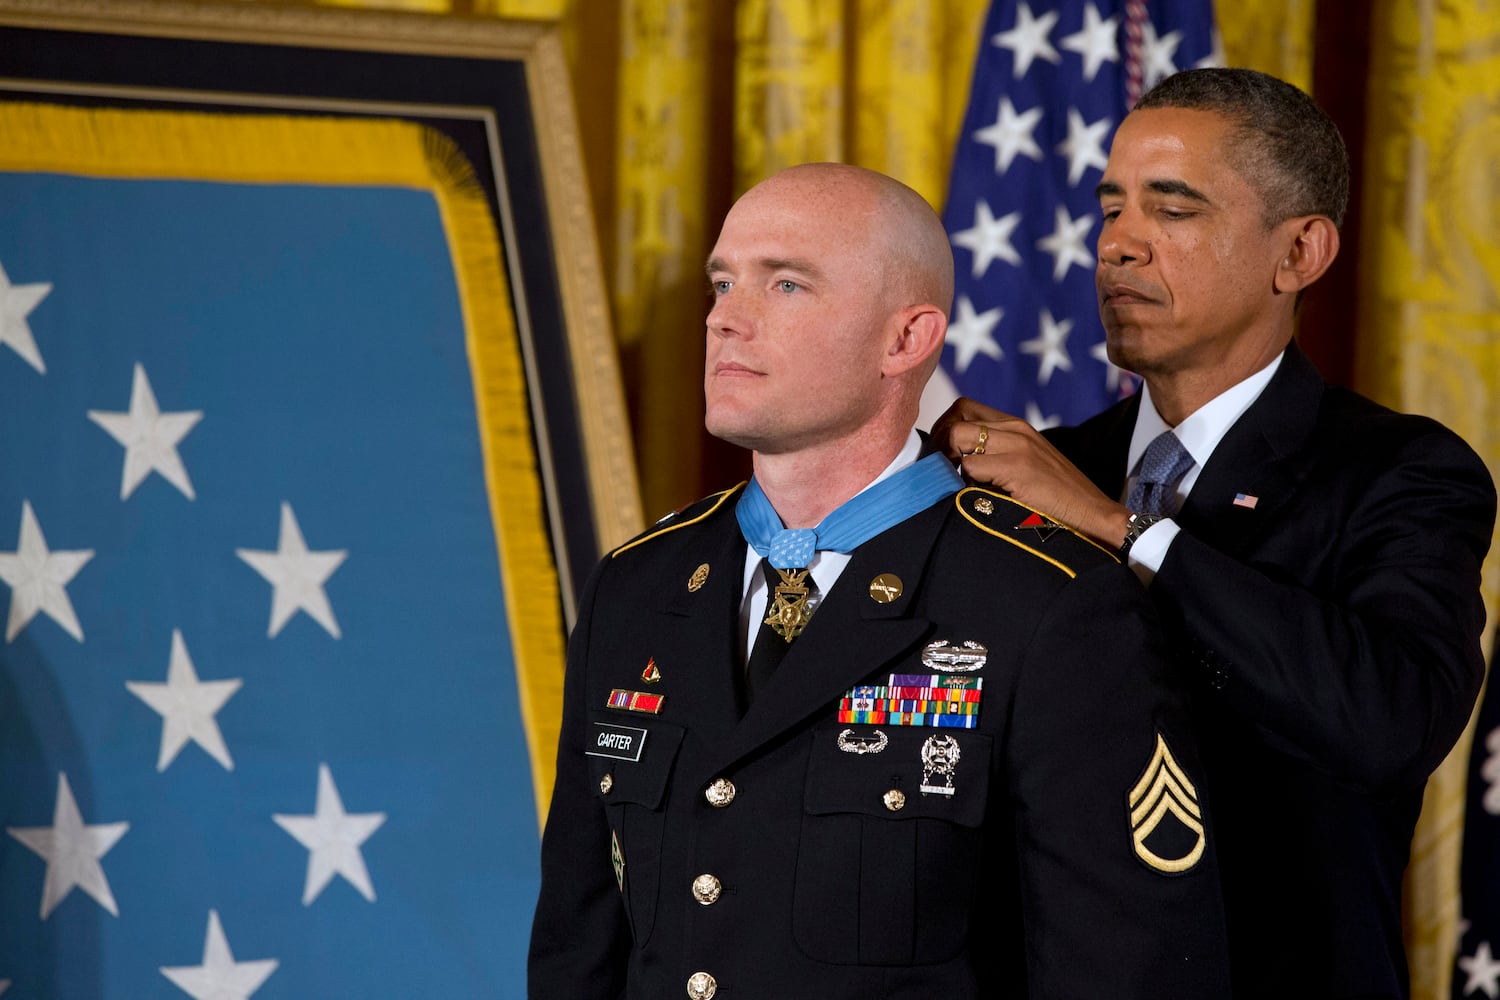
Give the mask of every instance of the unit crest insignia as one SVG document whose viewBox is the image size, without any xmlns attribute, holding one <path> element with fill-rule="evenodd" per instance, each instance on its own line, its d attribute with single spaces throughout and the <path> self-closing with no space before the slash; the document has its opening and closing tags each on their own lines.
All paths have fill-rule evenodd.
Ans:
<svg viewBox="0 0 1500 1000">
<path fill-rule="evenodd" d="M 1129 820 L 1134 851 L 1139 859 L 1153 869 L 1168 874 L 1181 874 L 1191 870 L 1202 857 L 1206 844 L 1206 835 L 1195 787 L 1173 756 L 1163 736 L 1158 731 L 1153 756 L 1136 784 L 1128 793 Z"/>
</svg>

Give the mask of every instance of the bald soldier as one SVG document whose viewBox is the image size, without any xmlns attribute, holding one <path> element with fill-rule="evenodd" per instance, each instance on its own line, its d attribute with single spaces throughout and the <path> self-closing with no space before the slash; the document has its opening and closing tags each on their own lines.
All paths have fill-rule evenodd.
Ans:
<svg viewBox="0 0 1500 1000">
<path fill-rule="evenodd" d="M 921 393 L 943 346 L 953 266 L 942 224 L 918 194 L 883 175 L 844 165 L 814 164 L 788 169 L 748 191 L 730 211 L 707 266 L 714 302 L 707 319 L 706 424 L 712 434 L 752 450 L 753 480 L 689 506 L 607 556 L 591 575 L 570 642 L 556 785 L 543 844 L 543 877 L 530 950 L 530 998 L 819 998 L 1128 997 L 1218 998 L 1228 995 L 1215 849 L 1195 743 L 1170 679 L 1147 595 L 1113 553 L 1000 494 L 971 487 L 914 430 Z"/>
</svg>

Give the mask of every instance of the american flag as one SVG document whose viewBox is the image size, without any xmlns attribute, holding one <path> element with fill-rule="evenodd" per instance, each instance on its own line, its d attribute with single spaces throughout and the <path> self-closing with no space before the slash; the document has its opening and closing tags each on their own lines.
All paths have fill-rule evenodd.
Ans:
<svg viewBox="0 0 1500 1000">
<path fill-rule="evenodd" d="M 526 938 L 537 889 L 538 824 L 517 684 L 505 585 L 543 589 L 547 579 L 501 580 L 461 302 L 445 218 L 430 192 L 404 188 L 95 177 L 24 171 L 0 172 L 0 615 L 0 992 L 6 1000 L 101 998 L 522 997 Z"/>
<path fill-rule="evenodd" d="M 1461 864 L 1459 941 L 1451 993 L 1454 1000 L 1473 997 L 1500 998 L 1500 849 L 1500 755 L 1500 688 L 1492 671 L 1478 712 L 1470 752 Z M 1491 663 L 1500 655 L 1500 628 L 1492 638 Z"/>
<path fill-rule="evenodd" d="M 1025 418 L 1038 428 L 1082 421 L 1134 389 L 1133 380 L 1107 362 L 1092 280 L 1100 216 L 1095 192 L 1116 126 L 1142 91 L 1164 77 L 1186 67 L 1222 64 L 1211 0 L 1063 0 L 993 0 L 976 58 L 970 102 L 955 154 L 944 221 L 954 246 L 956 272 L 955 302 L 940 371 L 923 406 L 928 417 L 957 392 Z"/>
</svg>

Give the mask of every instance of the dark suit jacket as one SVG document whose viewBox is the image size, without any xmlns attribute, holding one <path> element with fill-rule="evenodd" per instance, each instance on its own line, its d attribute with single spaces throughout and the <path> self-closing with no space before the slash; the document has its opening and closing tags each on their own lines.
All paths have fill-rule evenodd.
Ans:
<svg viewBox="0 0 1500 1000">
<path fill-rule="evenodd" d="M 1495 518 L 1495 491 L 1484 465 L 1458 437 L 1430 419 L 1395 413 L 1351 392 L 1327 385 L 1294 343 L 1263 394 L 1230 429 L 1202 471 L 1176 520 L 1182 529 L 1150 587 L 1175 653 L 1197 671 L 1202 743 L 1218 820 L 1236 998 L 1402 997 L 1409 994 L 1400 920 L 1401 885 L 1425 780 L 1452 746 L 1468 718 L 1482 678 L 1480 570 Z M 1125 457 L 1140 400 L 1137 396 L 1074 428 L 1056 429 L 1048 437 L 1107 495 L 1121 496 Z M 1254 508 L 1235 504 L 1236 493 L 1256 498 Z"/>
<path fill-rule="evenodd" d="M 531 998 L 677 998 L 697 971 L 714 976 L 720 1000 L 1022 997 L 1221 998 L 1227 990 L 1227 962 L 1212 832 L 1200 861 L 1175 875 L 1142 860 L 1151 852 L 1168 861 L 1191 856 L 1199 761 L 1145 592 L 1113 555 L 1069 532 L 1016 527 L 1033 512 L 1001 496 L 970 488 L 861 545 L 769 683 L 742 718 L 736 710 L 737 638 L 745 547 L 733 511 L 738 489 L 701 502 L 606 558 L 591 576 L 570 645 L 556 785 L 543 843 L 543 875 L 528 967 Z M 954 674 L 922 663 L 942 640 L 983 646 L 983 685 L 977 729 L 838 722 L 840 698 L 858 684 L 884 685 L 892 674 Z M 919 791 L 946 779 L 924 771 L 924 745 L 951 735 L 960 749 L 951 796 Z M 613 689 L 664 695 L 660 715 L 607 709 Z M 874 599 L 869 583 L 880 573 L 900 578 L 900 595 L 887 604 Z M 698 902 L 690 889 L 701 874 L 723 885 L 717 902 Z M 716 778 L 733 782 L 734 801 L 715 807 L 704 795 Z M 1159 756 L 1159 734 L 1183 773 Z"/>
</svg>

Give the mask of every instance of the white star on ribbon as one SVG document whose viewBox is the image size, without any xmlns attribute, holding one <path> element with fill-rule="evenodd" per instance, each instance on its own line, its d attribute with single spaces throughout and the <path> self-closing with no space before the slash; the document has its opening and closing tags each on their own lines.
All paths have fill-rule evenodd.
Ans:
<svg viewBox="0 0 1500 1000">
<path fill-rule="evenodd" d="M 1161 80 L 1177 72 L 1173 58 L 1183 38 L 1183 31 L 1177 30 L 1159 38 L 1154 25 L 1148 21 L 1143 26 L 1142 48 L 1143 52 L 1143 87 L 1148 89 Z"/>
<path fill-rule="evenodd" d="M 126 448 L 121 487 L 121 501 L 126 500 L 153 470 L 159 473 L 190 500 L 196 498 L 186 470 L 177 452 L 177 446 L 203 416 L 203 411 L 161 412 L 142 365 L 137 363 L 134 368 L 132 391 L 128 413 L 89 410 L 87 416 Z"/>
<path fill-rule="evenodd" d="M 1093 216 L 1087 213 L 1075 220 L 1071 218 L 1065 205 L 1059 203 L 1055 209 L 1055 228 L 1053 233 L 1037 241 L 1036 247 L 1054 256 L 1053 278 L 1060 282 L 1072 264 L 1092 269 L 1096 258 L 1085 248 L 1084 240 L 1093 226 Z"/>
<path fill-rule="evenodd" d="M 40 911 L 42 921 L 46 920 L 55 907 L 76 887 L 82 889 L 112 915 L 118 916 L 117 905 L 99 861 L 130 828 L 127 822 L 84 825 L 65 773 L 60 771 L 52 827 L 7 828 L 7 833 L 44 859 L 47 865 Z"/>
<path fill-rule="evenodd" d="M 1082 116 L 1075 107 L 1068 110 L 1068 137 L 1057 147 L 1057 151 L 1069 159 L 1068 179 L 1070 186 L 1076 187 L 1088 168 L 1093 167 L 1103 170 L 1108 160 L 1102 146 L 1114 122 L 1109 118 L 1103 118 L 1091 124 L 1086 124 Z"/>
<path fill-rule="evenodd" d="M 975 220 L 973 228 L 954 233 L 951 238 L 954 244 L 970 250 L 973 256 L 972 273 L 974 278 L 981 278 L 993 260 L 999 259 L 1019 267 L 1023 260 L 1012 244 L 1010 237 L 1022 218 L 1021 211 L 1012 212 L 998 219 L 994 217 L 986 200 L 980 200 L 976 203 Z"/>
<path fill-rule="evenodd" d="M 9 346 L 24 360 L 40 373 L 45 374 L 45 366 L 26 318 L 52 290 L 52 283 L 12 284 L 0 265 L 0 345 Z"/>
<path fill-rule="evenodd" d="M 977 141 L 995 148 L 996 175 L 1004 175 L 1018 154 L 1040 162 L 1044 155 L 1032 134 L 1043 117 L 1043 109 L 1038 107 L 1018 115 L 1007 95 L 1001 98 L 998 108 L 996 121 L 991 125 L 976 131 L 972 137 Z"/>
<path fill-rule="evenodd" d="M 273 585 L 273 599 L 268 636 L 274 638 L 297 610 L 303 610 L 335 638 L 342 635 L 322 586 L 347 557 L 347 550 L 309 551 L 290 504 L 282 502 L 278 551 L 237 549 L 236 554 Z"/>
<path fill-rule="evenodd" d="M 1491 947 L 1489 941 L 1481 941 L 1472 957 L 1464 956 L 1459 957 L 1457 964 L 1467 976 L 1462 995 L 1468 996 L 1480 990 L 1491 1000 L 1500 999 L 1500 961 L 1496 961 L 1491 952 Z"/>
<path fill-rule="evenodd" d="M 64 587 L 94 555 L 94 550 L 50 551 L 29 501 L 24 500 L 17 549 L 11 552 L 0 552 L 0 579 L 13 588 L 6 632 L 7 643 L 23 630 L 39 612 L 44 612 L 77 641 L 84 642 L 82 628 Z"/>
<path fill-rule="evenodd" d="M 1039 315 L 1040 332 L 1038 337 L 1018 344 L 1019 348 L 1023 353 L 1041 357 L 1038 383 L 1045 386 L 1056 369 L 1072 371 L 1072 362 L 1066 348 L 1066 342 L 1073 326 L 1073 319 L 1065 319 L 1060 323 L 1055 321 L 1049 309 L 1044 308 Z"/>
<path fill-rule="evenodd" d="M 126 681 L 127 689 L 163 717 L 163 727 L 157 769 L 163 773 L 189 741 L 197 743 L 226 770 L 233 770 L 234 765 L 215 718 L 216 714 L 242 685 L 242 678 L 200 682 L 179 629 L 173 629 L 167 683 Z"/>
<path fill-rule="evenodd" d="M 210 909 L 202 964 L 194 967 L 160 967 L 159 971 L 175 985 L 196 1000 L 248 1000 L 280 965 L 277 959 L 236 962 L 223 931 L 217 911 Z"/>
<path fill-rule="evenodd" d="M 1084 9 L 1084 26 L 1077 32 L 1063 38 L 1061 44 L 1064 49 L 1081 54 L 1084 64 L 1083 76 L 1086 81 L 1091 82 L 1104 62 L 1119 62 L 1118 41 L 1118 14 L 1102 20 L 1096 6 L 1090 2 Z"/>
<path fill-rule="evenodd" d="M 1057 11 L 1049 11 L 1040 18 L 1034 17 L 1027 4 L 1023 2 L 1018 5 L 1018 15 L 1016 23 L 1010 30 L 994 35 L 991 40 L 995 46 L 1012 50 L 1014 60 L 1013 74 L 1015 79 L 1022 78 L 1036 58 L 1041 58 L 1054 64 L 1060 63 L 1060 56 L 1047 38 L 1058 19 L 1059 15 Z"/>
<path fill-rule="evenodd" d="M 1044 415 L 1034 400 L 1027 403 L 1026 408 L 1025 418 L 1029 424 L 1039 431 L 1059 426 L 1061 422 L 1060 415 Z"/>
<path fill-rule="evenodd" d="M 1003 359 L 1003 351 L 994 336 L 994 330 L 1003 317 L 1003 310 L 998 307 L 977 314 L 969 298 L 961 295 L 956 304 L 956 316 L 949 325 L 945 337 L 945 344 L 955 346 L 955 369 L 960 374 L 965 371 L 976 355 L 982 354 L 998 362 Z"/>
<path fill-rule="evenodd" d="M 294 816 L 278 814 L 272 816 L 276 823 L 310 851 L 303 901 L 305 907 L 313 902 L 336 874 L 342 876 L 368 900 L 374 902 L 375 893 L 359 847 L 385 822 L 386 813 L 346 814 L 327 763 L 320 763 L 315 814 Z"/>
</svg>

